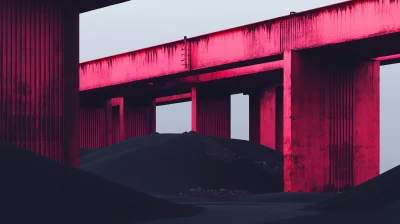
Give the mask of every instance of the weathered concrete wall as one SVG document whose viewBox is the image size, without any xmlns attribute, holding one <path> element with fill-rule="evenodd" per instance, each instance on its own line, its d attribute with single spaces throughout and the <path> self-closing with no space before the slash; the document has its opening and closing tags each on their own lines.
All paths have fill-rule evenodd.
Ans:
<svg viewBox="0 0 400 224">
<path fill-rule="evenodd" d="M 369 179 L 379 175 L 379 61 L 334 61 L 330 58 L 322 56 L 290 51 L 285 54 L 284 79 L 284 151 L 284 171 L 285 191 L 298 192 L 320 191 L 338 189 L 357 185 Z"/>
<path fill-rule="evenodd" d="M 192 89 L 191 95 L 192 97 L 192 130 L 197 132 L 200 134 L 210 135 L 219 137 L 230 138 L 231 126 L 230 120 L 231 116 L 230 109 L 231 111 L 231 101 L 230 94 L 224 93 L 218 93 L 218 91 L 205 87 L 196 87 Z"/>
<path fill-rule="evenodd" d="M 0 141 L 4 141 L 48 157 L 63 163 L 67 163 L 75 166 L 79 166 L 79 42 L 79 12 L 74 6 L 57 3 L 49 3 L 47 1 L 9 0 L 1 0 L 0 5 Z"/>
<path fill-rule="evenodd" d="M 138 101 L 123 97 L 118 97 L 103 101 L 105 103 L 97 102 L 93 99 L 88 103 L 82 104 L 80 110 L 80 128 L 81 132 L 80 143 L 80 148 L 101 148 L 124 140 L 130 138 L 148 135 L 155 132 L 156 124 L 156 119 L 155 100 L 151 99 Z"/>
<path fill-rule="evenodd" d="M 154 99 L 149 99 L 138 101 L 133 99 L 125 98 L 125 128 L 126 138 L 132 138 L 136 137 L 145 136 L 156 132 L 156 103 Z"/>
<path fill-rule="evenodd" d="M 264 145 L 272 149 L 277 149 L 277 122 L 277 105 L 279 105 L 277 102 L 277 94 L 276 85 L 268 87 L 264 90 L 260 90 L 256 92 L 249 94 L 249 139 L 250 141 Z"/>
<path fill-rule="evenodd" d="M 104 102 L 103 104 L 93 105 L 81 105 L 80 110 L 80 148 L 101 148 L 106 147 L 108 143 L 107 140 L 106 109 L 106 103 Z"/>
</svg>

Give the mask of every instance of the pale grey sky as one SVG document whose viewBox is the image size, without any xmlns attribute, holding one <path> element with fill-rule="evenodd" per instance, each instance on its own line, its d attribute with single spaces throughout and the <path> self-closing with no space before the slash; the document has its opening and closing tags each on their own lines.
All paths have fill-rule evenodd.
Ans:
<svg viewBox="0 0 400 224">
<path fill-rule="evenodd" d="M 326 5 L 342 2 L 344 0 L 282 0 L 276 1 L 268 0 L 132 0 L 132 1 L 82 14 L 80 18 L 80 61 L 82 62 L 103 57 L 182 39 L 185 35 L 189 37 L 255 22 L 289 14 L 290 11 L 302 11 Z M 399 135 L 400 120 L 398 116 L 400 109 L 398 102 L 400 101 L 400 91 L 398 85 L 400 78 L 397 74 L 400 70 L 400 65 L 381 66 L 381 173 L 400 164 L 400 153 L 397 147 L 397 139 Z M 191 112 L 190 103 L 183 103 L 157 107 L 157 131 L 180 133 L 191 129 Z M 232 138 L 248 139 L 248 96 L 234 95 L 232 99 Z"/>
</svg>

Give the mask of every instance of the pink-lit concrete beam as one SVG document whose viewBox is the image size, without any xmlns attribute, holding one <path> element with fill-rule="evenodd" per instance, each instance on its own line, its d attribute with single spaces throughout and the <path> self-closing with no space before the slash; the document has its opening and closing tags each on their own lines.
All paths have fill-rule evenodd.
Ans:
<svg viewBox="0 0 400 224">
<path fill-rule="evenodd" d="M 283 68 L 283 60 L 278 60 L 280 61 L 276 61 L 259 64 L 242 67 L 220 71 L 207 73 L 199 75 L 179 78 L 177 79 L 179 83 L 190 83 L 197 84 L 202 83 L 224 79 L 234 78 L 235 77 L 266 72 Z M 191 93 L 184 93 L 170 96 L 166 96 L 157 98 L 156 101 L 157 106 L 177 103 L 186 102 L 191 100 Z"/>
<path fill-rule="evenodd" d="M 280 69 L 284 68 L 283 67 L 283 60 L 279 60 L 277 61 L 276 61 L 264 63 L 253 65 L 242 67 L 230 69 L 219 71 L 207 73 L 195 76 L 190 76 L 179 78 L 179 81 L 183 82 L 192 83 L 199 83 L 213 81 L 223 79 L 233 78 L 235 77 L 253 74 L 270 71 Z"/>
<path fill-rule="evenodd" d="M 237 68 L 241 62 L 265 59 L 274 55 L 280 55 L 287 50 L 294 50 L 305 49 L 393 34 L 400 32 L 400 2 L 389 0 L 354 0 L 290 15 L 257 23 L 234 28 L 183 40 L 87 62 L 81 64 L 80 71 L 80 90 L 87 90 L 134 81 L 154 78 L 176 74 L 190 74 L 187 72 L 200 72 L 229 65 Z M 183 64 L 182 60 L 189 62 Z"/>
<path fill-rule="evenodd" d="M 379 175 L 379 61 L 357 61 L 341 60 L 321 55 L 312 55 L 288 50 L 285 55 L 283 92 L 284 90 L 284 151 L 284 175 L 285 191 L 296 192 L 308 192 L 312 191 L 337 190 L 358 185 L 374 177 Z"/>
<path fill-rule="evenodd" d="M 381 65 L 387 65 L 391 64 L 398 63 L 400 62 L 400 54 L 396 54 L 392 55 L 385 56 L 374 58 L 374 60 L 379 61 Z"/>
<path fill-rule="evenodd" d="M 110 6 L 116 4 L 126 2 L 131 0 L 70 0 L 67 2 L 75 4 L 79 9 L 80 13 L 83 13 L 101 8 Z M 62 0 L 59 2 L 63 2 Z"/>
<path fill-rule="evenodd" d="M 170 96 L 160 97 L 156 99 L 156 105 L 158 106 L 170 104 L 180 103 L 184 102 L 191 101 L 191 93 L 182 93 L 184 94 L 179 94 Z"/>
</svg>

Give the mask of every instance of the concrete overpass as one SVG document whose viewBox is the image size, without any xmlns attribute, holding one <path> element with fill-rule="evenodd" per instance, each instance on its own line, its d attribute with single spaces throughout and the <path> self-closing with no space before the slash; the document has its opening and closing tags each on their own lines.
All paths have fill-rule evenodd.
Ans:
<svg viewBox="0 0 400 224">
<path fill-rule="evenodd" d="M 82 63 L 80 67 L 81 115 L 82 147 L 101 147 L 126 138 L 149 134 L 155 131 L 155 105 L 192 100 L 192 129 L 202 134 L 230 137 L 230 95 L 236 93 L 250 94 L 250 140 L 263 144 L 283 152 L 285 160 L 285 191 L 323 191 L 329 189 L 339 189 L 357 185 L 379 174 L 379 64 L 396 63 L 400 52 L 400 2 L 391 0 L 354 0 L 200 36 Z"/>
</svg>

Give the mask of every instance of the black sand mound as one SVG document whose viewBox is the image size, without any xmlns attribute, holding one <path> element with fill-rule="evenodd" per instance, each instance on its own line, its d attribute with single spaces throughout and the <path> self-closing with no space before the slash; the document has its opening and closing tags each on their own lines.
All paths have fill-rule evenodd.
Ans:
<svg viewBox="0 0 400 224">
<path fill-rule="evenodd" d="M 80 158 L 82 158 L 94 152 L 97 152 L 103 149 L 101 148 L 81 148 L 79 152 L 80 153 L 79 157 L 80 155 Z"/>
<path fill-rule="evenodd" d="M 350 189 L 345 192 L 340 194 L 333 198 L 316 204 L 307 208 L 310 209 L 332 212 L 345 212 L 368 213 L 377 211 L 397 201 L 400 201 L 400 165 L 354 188 Z M 400 207 L 398 207 L 398 208 L 400 212 Z"/>
<path fill-rule="evenodd" d="M 104 149 L 101 156 L 98 151 L 89 156 L 99 156 L 95 161 L 82 165 L 81 168 L 134 189 L 156 195 L 176 195 L 180 193 L 187 195 L 191 189 L 206 189 L 219 190 L 223 189 L 234 190 L 244 190 L 254 193 L 282 192 L 283 188 L 283 157 L 280 153 L 262 146 L 238 140 L 227 140 L 215 137 L 193 134 L 161 134 L 144 137 L 148 139 L 152 136 L 151 144 L 142 142 L 139 146 L 133 142 L 138 140 L 129 140 L 107 147 L 107 157 Z M 163 140 L 157 141 L 157 137 Z"/>
<path fill-rule="evenodd" d="M 399 213 L 400 209 L 400 165 L 354 188 L 348 190 L 331 198 L 306 207 L 304 210 L 309 211 L 319 211 L 319 213 L 315 215 L 301 217 L 280 222 L 281 224 L 292 223 L 305 223 L 309 224 L 316 223 L 322 223 L 335 224 L 339 222 L 343 224 L 364 223 L 376 223 L 395 224 L 400 223 L 400 217 Z"/>
<path fill-rule="evenodd" d="M 268 203 L 314 203 L 329 199 L 334 197 L 336 193 L 320 193 L 314 192 L 310 193 L 306 192 L 283 192 L 279 193 L 272 193 L 268 194 L 252 195 L 248 196 L 237 199 L 234 201 L 243 202 L 247 202 Z"/>
<path fill-rule="evenodd" d="M 350 210 L 346 212 L 339 212 L 325 211 L 321 213 L 300 215 L 300 217 L 284 220 L 277 222 L 272 222 L 278 224 L 298 224 L 302 223 L 307 224 L 322 224 L 320 223 L 329 224 L 336 224 L 338 223 L 343 224 L 366 223 L 377 223 L 392 224 L 396 224 L 400 223 L 400 217 L 399 213 L 400 207 L 400 200 L 396 200 L 390 203 L 389 203 L 377 210 L 373 211 L 366 212 L 367 210 L 363 212 L 359 212 L 362 210 L 355 211 Z M 266 224 L 271 222 L 266 221 Z"/>
<path fill-rule="evenodd" d="M 154 144 L 158 144 L 165 140 L 177 136 L 173 134 L 165 134 L 161 135 L 157 134 L 153 134 L 151 135 L 134 138 L 129 139 L 112 145 L 104 148 L 96 149 L 80 149 L 80 165 L 83 166 L 101 159 L 110 157 L 111 156 L 115 156 L 126 151 L 129 151 L 144 148 Z M 90 153 L 95 152 L 97 153 Z"/>
<path fill-rule="evenodd" d="M 192 215 L 199 213 L 202 209 L 192 206 L 182 205 L 155 198 L 111 182 L 92 174 L 57 162 L 22 149 L 0 142 L 0 174 L 1 178 L 0 191 L 1 217 L 2 223 L 71 223 L 75 224 L 86 223 L 134 223 L 138 221 L 159 218 L 167 218 Z"/>
</svg>

